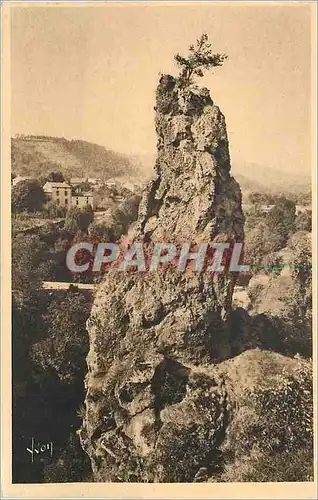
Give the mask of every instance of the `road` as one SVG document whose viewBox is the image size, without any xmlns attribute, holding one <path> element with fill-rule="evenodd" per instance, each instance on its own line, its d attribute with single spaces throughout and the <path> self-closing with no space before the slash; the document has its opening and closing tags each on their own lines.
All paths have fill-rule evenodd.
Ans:
<svg viewBox="0 0 318 500">
<path fill-rule="evenodd" d="M 42 289 L 47 290 L 68 290 L 71 285 L 76 287 L 80 290 L 94 290 L 97 286 L 94 284 L 76 283 L 62 282 L 54 282 L 44 281 L 42 284 Z"/>
</svg>

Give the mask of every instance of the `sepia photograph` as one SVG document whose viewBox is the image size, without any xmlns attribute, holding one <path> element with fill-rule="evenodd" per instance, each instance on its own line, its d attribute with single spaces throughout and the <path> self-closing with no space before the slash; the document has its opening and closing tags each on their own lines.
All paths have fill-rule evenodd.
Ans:
<svg viewBox="0 0 318 500">
<path fill-rule="evenodd" d="M 316 348 L 315 257 L 316 245 L 316 2 L 300 2 L 8 2 L 2 2 L 2 325 L 4 446 L 1 458 L 8 475 L 6 491 L 21 499 L 37 485 L 42 498 L 49 498 L 58 486 L 62 497 L 149 498 L 159 497 L 234 498 L 282 498 L 288 482 L 292 498 L 316 498 L 315 458 Z M 105 486 L 94 495 L 96 485 Z"/>
</svg>

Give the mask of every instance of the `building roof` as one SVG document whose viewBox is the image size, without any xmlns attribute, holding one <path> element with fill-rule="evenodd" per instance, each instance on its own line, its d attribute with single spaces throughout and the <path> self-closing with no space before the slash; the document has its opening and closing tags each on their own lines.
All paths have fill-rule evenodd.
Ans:
<svg viewBox="0 0 318 500">
<path fill-rule="evenodd" d="M 70 181 L 71 184 L 84 183 L 87 181 L 87 178 L 71 178 Z"/>
<path fill-rule="evenodd" d="M 43 189 L 46 192 L 52 192 L 52 188 L 58 188 L 67 189 L 71 189 L 71 187 L 68 183 L 64 182 L 53 182 L 49 181 L 44 184 Z"/>
<path fill-rule="evenodd" d="M 27 176 L 22 176 L 19 174 L 12 180 L 12 184 L 14 185 L 24 180 L 31 180 L 34 178 Z"/>
<path fill-rule="evenodd" d="M 88 182 L 91 183 L 99 182 L 102 180 L 99 178 L 88 178 Z"/>
<path fill-rule="evenodd" d="M 78 193 L 74 194 L 71 196 L 75 198 L 80 197 L 93 197 L 93 193 L 91 192 L 80 192 Z"/>
</svg>

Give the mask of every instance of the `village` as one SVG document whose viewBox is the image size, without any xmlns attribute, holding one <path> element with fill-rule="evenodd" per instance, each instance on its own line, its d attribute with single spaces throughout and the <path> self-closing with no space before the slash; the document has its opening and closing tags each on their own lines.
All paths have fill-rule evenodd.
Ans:
<svg viewBox="0 0 318 500">
<path fill-rule="evenodd" d="M 73 207 L 83 208 L 90 205 L 94 211 L 96 207 L 94 192 L 94 190 L 102 185 L 101 180 L 97 178 L 71 178 L 69 182 L 65 181 L 61 182 L 47 181 L 42 187 L 48 201 L 54 201 L 57 206 L 65 207 L 69 209 Z M 12 181 L 12 186 L 16 186 L 19 182 L 33 179 L 32 177 L 28 177 L 17 175 Z M 115 184 L 115 183 L 111 181 L 106 184 L 110 186 Z M 90 188 L 89 190 L 83 189 L 83 185 L 86 188 Z"/>
<path fill-rule="evenodd" d="M 114 179 L 108 179 L 103 182 L 100 178 L 80 177 L 74 177 L 64 180 L 47 180 L 42 186 L 46 199 L 46 203 L 53 202 L 59 208 L 68 211 L 72 208 L 76 207 L 81 209 L 90 206 L 97 215 L 99 210 L 102 214 L 104 211 L 101 199 L 107 197 L 117 203 L 123 202 L 126 194 L 130 191 Z M 23 181 L 31 181 L 38 180 L 31 176 L 23 176 L 19 174 L 11 180 L 11 187 L 13 188 Z"/>
</svg>

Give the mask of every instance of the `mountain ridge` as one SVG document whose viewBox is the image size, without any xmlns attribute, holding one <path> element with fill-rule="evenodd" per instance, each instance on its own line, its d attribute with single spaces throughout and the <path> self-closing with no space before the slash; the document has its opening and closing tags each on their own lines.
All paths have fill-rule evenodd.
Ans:
<svg viewBox="0 0 318 500">
<path fill-rule="evenodd" d="M 105 181 L 113 177 L 142 178 L 143 174 L 142 170 L 136 159 L 127 155 L 116 152 L 103 146 L 86 141 L 74 139 L 70 140 L 62 137 L 40 136 L 33 135 L 29 136 L 19 136 L 11 139 L 11 157 L 12 173 L 23 175 L 37 177 L 43 176 L 53 171 L 60 170 L 65 177 L 98 177 Z"/>
</svg>

